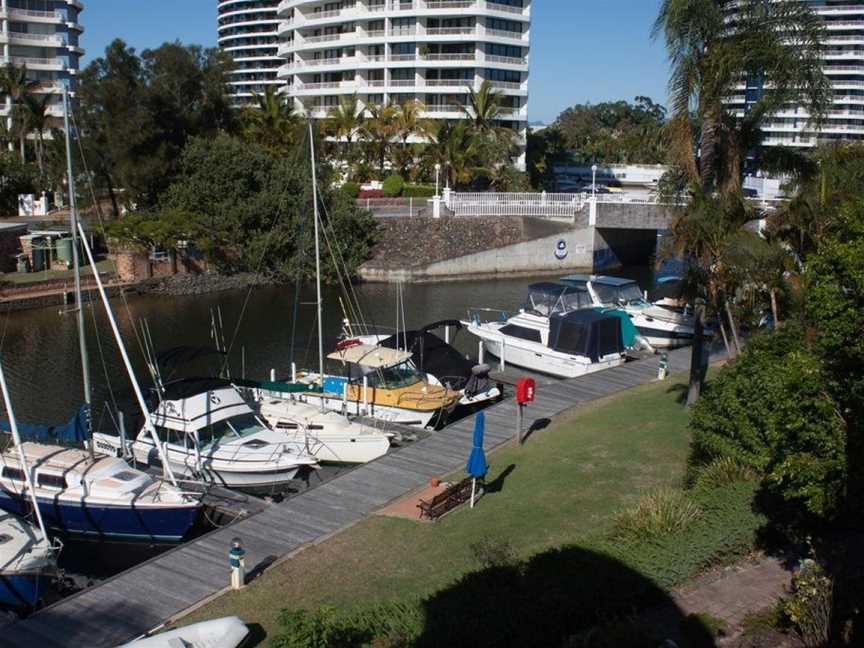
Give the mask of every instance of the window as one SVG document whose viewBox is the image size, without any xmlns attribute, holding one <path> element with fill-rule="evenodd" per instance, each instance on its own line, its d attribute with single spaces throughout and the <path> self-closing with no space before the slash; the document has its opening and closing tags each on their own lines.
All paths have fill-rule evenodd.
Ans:
<svg viewBox="0 0 864 648">
<path fill-rule="evenodd" d="M 216 445 L 223 441 L 230 441 L 235 439 L 242 438 L 261 431 L 264 427 L 260 420 L 252 413 L 233 417 L 213 424 L 197 432 L 200 447 Z"/>
<path fill-rule="evenodd" d="M 47 474 L 40 474 L 37 475 L 37 485 L 41 487 L 56 489 L 61 490 L 66 488 L 65 478 L 61 475 Z"/>
<path fill-rule="evenodd" d="M 25 476 L 23 471 L 19 469 L 6 466 L 4 466 L 2 472 L 2 477 L 9 480 L 24 482 L 25 480 Z"/>
<path fill-rule="evenodd" d="M 541 343 L 541 335 L 539 330 L 529 328 L 510 324 L 501 328 L 500 331 L 502 334 L 530 341 L 534 342 Z"/>
</svg>

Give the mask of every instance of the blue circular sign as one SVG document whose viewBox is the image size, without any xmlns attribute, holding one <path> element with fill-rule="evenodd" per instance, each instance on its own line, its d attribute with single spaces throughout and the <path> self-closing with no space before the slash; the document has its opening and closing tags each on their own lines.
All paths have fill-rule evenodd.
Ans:
<svg viewBox="0 0 864 648">
<path fill-rule="evenodd" d="M 567 244 L 565 240 L 562 239 L 557 242 L 555 252 L 555 257 L 559 260 L 564 260 L 568 255 Z"/>
</svg>

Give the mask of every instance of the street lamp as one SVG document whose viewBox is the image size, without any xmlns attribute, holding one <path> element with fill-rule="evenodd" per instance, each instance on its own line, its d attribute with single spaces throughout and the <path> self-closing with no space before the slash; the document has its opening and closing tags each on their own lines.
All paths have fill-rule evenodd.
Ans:
<svg viewBox="0 0 864 648">
<path fill-rule="evenodd" d="M 596 173 L 598 168 L 596 164 L 591 166 L 592 174 L 592 199 L 596 199 Z"/>
<path fill-rule="evenodd" d="M 435 195 L 438 196 L 440 195 L 439 188 L 440 184 L 439 180 L 440 176 L 441 164 L 436 162 L 435 167 L 436 178 L 435 182 L 436 186 L 436 190 Z"/>
</svg>

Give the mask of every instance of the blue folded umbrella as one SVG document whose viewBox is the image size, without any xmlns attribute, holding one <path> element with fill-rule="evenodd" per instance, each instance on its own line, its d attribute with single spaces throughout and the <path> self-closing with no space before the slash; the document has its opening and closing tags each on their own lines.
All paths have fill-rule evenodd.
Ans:
<svg viewBox="0 0 864 648">
<path fill-rule="evenodd" d="M 474 478 L 482 478 L 488 473 L 488 466 L 483 448 L 485 428 L 485 412 L 479 412 L 475 418 L 475 425 L 473 439 L 473 446 L 466 468 L 468 475 Z"/>
</svg>

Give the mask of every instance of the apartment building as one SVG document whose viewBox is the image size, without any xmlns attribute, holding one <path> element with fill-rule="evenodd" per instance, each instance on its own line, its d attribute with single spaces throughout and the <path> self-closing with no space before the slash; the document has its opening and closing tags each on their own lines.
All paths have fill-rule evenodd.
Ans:
<svg viewBox="0 0 864 648">
<path fill-rule="evenodd" d="M 279 3 L 279 54 L 283 58 L 278 76 L 298 112 L 320 118 L 344 96 L 357 94 L 363 104 L 401 103 L 417 99 L 425 106 L 427 119 L 462 119 L 469 88 L 477 88 L 486 79 L 502 94 L 500 123 L 517 131 L 523 144 L 527 136 L 531 0 L 284 0 Z"/>
<path fill-rule="evenodd" d="M 83 28 L 79 21 L 79 15 L 85 8 L 80 0 L 0 0 L 0 57 L 4 66 L 13 65 L 26 68 L 28 79 L 37 82 L 31 91 L 52 95 L 47 108 L 53 126 L 61 126 L 63 116 L 62 86 L 74 90 L 80 59 L 85 51 L 78 45 Z M 8 120 L 12 110 L 11 98 L 7 96 L 0 99 L 0 114 Z"/>
<path fill-rule="evenodd" d="M 279 0 L 218 0 L 218 45 L 233 58 L 234 64 L 230 77 L 229 88 L 233 105 L 240 107 L 254 101 L 255 94 L 263 94 L 268 85 L 277 89 L 284 83 L 277 78 L 278 67 L 284 62 L 278 55 L 278 30 L 281 21 L 277 14 Z"/>
<path fill-rule="evenodd" d="M 804 106 L 791 106 L 774 115 L 764 126 L 764 144 L 809 148 L 821 143 L 842 140 L 864 140 L 864 2 L 849 0 L 803 0 L 824 20 L 826 35 L 823 55 L 825 72 L 833 88 L 833 104 L 820 130 L 816 131 Z M 740 86 L 735 96 L 729 98 L 729 102 L 743 113 L 747 104 L 757 101 L 761 88 L 759 80 L 752 79 Z"/>
</svg>

